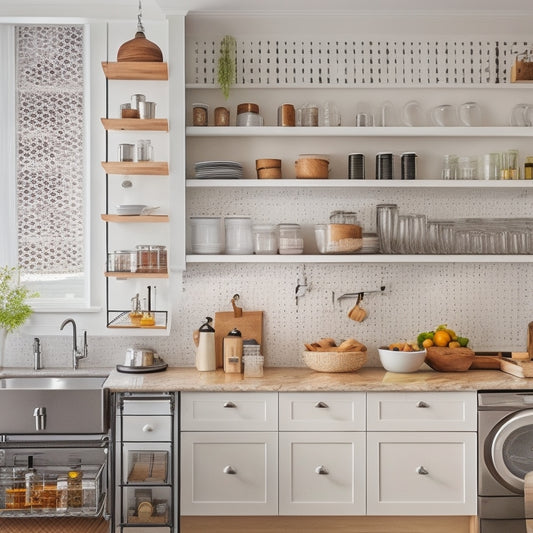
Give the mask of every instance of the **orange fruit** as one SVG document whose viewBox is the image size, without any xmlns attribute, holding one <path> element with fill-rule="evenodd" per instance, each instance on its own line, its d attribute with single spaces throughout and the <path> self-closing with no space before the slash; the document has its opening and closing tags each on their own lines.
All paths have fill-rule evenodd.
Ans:
<svg viewBox="0 0 533 533">
<path fill-rule="evenodd" d="M 426 348 L 433 346 L 434 344 L 433 340 L 429 339 L 425 339 L 422 344 L 423 347 Z"/>
<path fill-rule="evenodd" d="M 433 341 L 436 346 L 445 347 L 449 345 L 447 344 L 451 341 L 451 337 L 450 335 L 447 331 L 443 330 L 439 330 L 434 333 Z"/>
</svg>

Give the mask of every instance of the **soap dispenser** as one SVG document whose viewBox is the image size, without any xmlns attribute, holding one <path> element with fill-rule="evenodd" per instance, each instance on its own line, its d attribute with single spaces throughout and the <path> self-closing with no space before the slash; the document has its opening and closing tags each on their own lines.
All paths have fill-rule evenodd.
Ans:
<svg viewBox="0 0 533 533">
<path fill-rule="evenodd" d="M 238 329 L 233 328 L 223 340 L 223 354 L 224 372 L 229 373 L 242 373 L 243 369 L 243 362 L 242 358 L 243 354 L 243 341 L 241 333 Z"/>
<path fill-rule="evenodd" d="M 196 356 L 196 367 L 198 371 L 216 371 L 215 330 L 211 325 L 214 320 L 210 317 L 206 317 L 206 322 L 200 326 L 198 333 L 198 340 Z"/>
</svg>

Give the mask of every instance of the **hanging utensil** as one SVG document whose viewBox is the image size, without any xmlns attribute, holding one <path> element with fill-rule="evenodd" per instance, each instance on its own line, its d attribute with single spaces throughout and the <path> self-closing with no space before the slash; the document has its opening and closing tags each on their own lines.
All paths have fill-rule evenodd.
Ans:
<svg viewBox="0 0 533 533">
<path fill-rule="evenodd" d="M 355 305 L 348 313 L 348 317 L 352 320 L 359 322 L 364 321 L 368 316 L 366 311 L 362 307 L 361 303 L 363 299 L 364 293 L 358 293 L 357 301 Z"/>
</svg>

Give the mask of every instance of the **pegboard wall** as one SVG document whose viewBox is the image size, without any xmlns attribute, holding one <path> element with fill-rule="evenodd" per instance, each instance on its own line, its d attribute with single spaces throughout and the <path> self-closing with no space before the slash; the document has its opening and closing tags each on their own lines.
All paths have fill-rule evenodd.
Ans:
<svg viewBox="0 0 533 533">
<path fill-rule="evenodd" d="M 508 82 L 510 67 L 517 55 L 531 49 L 531 42 L 480 39 L 420 40 L 356 40 L 352 38 L 339 39 L 337 35 L 318 39 L 292 39 L 246 38 L 236 37 L 236 84 L 244 86 L 357 86 L 390 85 L 400 86 L 496 84 Z M 193 41 L 190 45 L 191 54 L 187 59 L 187 84 L 212 85 L 216 84 L 218 58 L 220 53 L 218 40 L 207 39 Z"/>
</svg>

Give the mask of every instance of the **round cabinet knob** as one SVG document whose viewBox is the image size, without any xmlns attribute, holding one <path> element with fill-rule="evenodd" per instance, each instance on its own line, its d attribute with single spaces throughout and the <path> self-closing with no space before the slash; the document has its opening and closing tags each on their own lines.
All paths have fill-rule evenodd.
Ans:
<svg viewBox="0 0 533 533">
<path fill-rule="evenodd" d="M 230 401 L 226 402 L 225 402 L 223 406 L 225 408 L 236 408 L 236 404 Z"/>
<path fill-rule="evenodd" d="M 313 406 L 316 408 L 327 408 L 329 407 L 325 402 L 319 401 Z"/>
<path fill-rule="evenodd" d="M 227 465 L 223 470 L 223 473 L 231 475 L 236 475 L 237 473 L 237 472 L 231 465 Z"/>
<path fill-rule="evenodd" d="M 315 473 L 321 475 L 328 475 L 329 473 L 329 472 L 326 467 L 325 467 L 322 465 L 319 466 L 315 468 Z"/>
<path fill-rule="evenodd" d="M 416 472 L 420 475 L 428 475 L 429 473 L 422 465 L 418 467 L 417 466 Z"/>
<path fill-rule="evenodd" d="M 143 432 L 152 432 L 153 430 L 153 426 L 149 424 L 147 424 L 143 426 L 142 429 Z"/>
<path fill-rule="evenodd" d="M 428 408 L 429 406 L 430 405 L 423 401 L 418 401 L 416 405 L 417 408 Z"/>
</svg>

